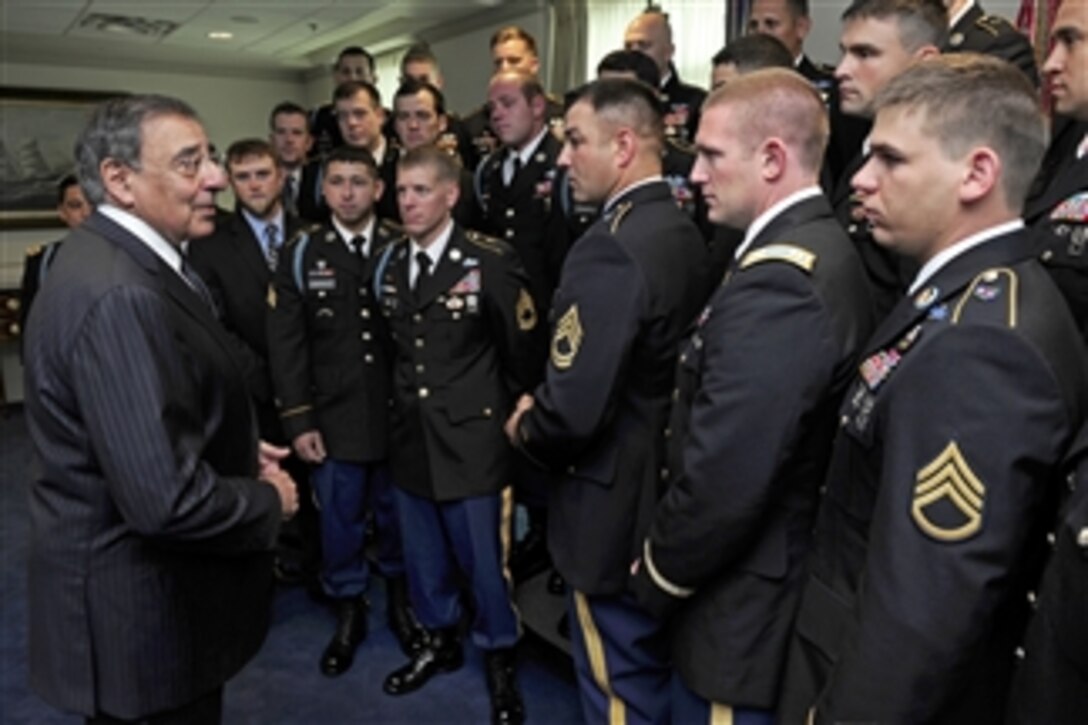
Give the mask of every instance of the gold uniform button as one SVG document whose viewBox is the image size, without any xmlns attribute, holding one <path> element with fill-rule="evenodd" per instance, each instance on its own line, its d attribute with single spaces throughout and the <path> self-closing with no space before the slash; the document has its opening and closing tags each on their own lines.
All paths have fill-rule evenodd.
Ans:
<svg viewBox="0 0 1088 725">
<path fill-rule="evenodd" d="M 513 238 L 515 233 L 513 229 L 507 229 L 505 232 L 505 237 L 508 239 Z"/>
<path fill-rule="evenodd" d="M 1056 536 L 1054 532 L 1047 532 L 1046 537 L 1047 543 L 1053 548 L 1056 544 Z M 1088 537 L 1082 529 L 1081 534 L 1078 538 L 1078 543 L 1088 548 Z"/>
<path fill-rule="evenodd" d="M 849 424 L 850 420 L 850 416 L 844 415 L 840 418 L 840 425 L 841 427 L 845 427 Z"/>
<path fill-rule="evenodd" d="M 364 319 L 370 319 L 370 313 L 369 309 L 365 308 L 363 308 L 360 312 L 361 317 Z"/>
<path fill-rule="evenodd" d="M 424 346 L 424 339 L 419 337 L 417 337 L 414 344 L 416 348 L 423 348 Z"/>
<path fill-rule="evenodd" d="M 492 415 L 492 408 L 488 407 L 485 407 L 482 412 L 484 416 L 490 418 Z"/>
<path fill-rule="evenodd" d="M 513 218 L 515 215 L 515 210 L 512 208 L 507 208 L 505 214 L 506 218 Z"/>
<path fill-rule="evenodd" d="M 662 468 L 660 472 L 660 477 L 662 481 L 667 480 L 669 475 L 669 471 L 668 468 Z"/>
<path fill-rule="evenodd" d="M 1025 659 L 1026 655 L 1026 651 L 1024 647 L 1015 647 L 1014 654 L 1017 659 L 1021 660 Z"/>
<path fill-rule="evenodd" d="M 1088 549 L 1088 526 L 1087 526 L 1080 529 L 1077 536 L 1077 545 L 1081 548 Z"/>
<path fill-rule="evenodd" d="M 429 389 L 425 387 L 421 387 L 418 392 L 419 398 L 424 399 L 429 398 Z"/>
<path fill-rule="evenodd" d="M 664 437 L 667 438 L 671 438 L 672 433 L 671 428 L 666 427 L 663 432 Z"/>
<path fill-rule="evenodd" d="M 567 471 L 568 475 L 574 475 L 576 471 L 575 467 L 572 465 L 573 466 L 568 466 Z"/>
<path fill-rule="evenodd" d="M 415 372 L 418 374 L 422 374 L 425 370 L 425 366 L 422 364 L 416 364 L 415 367 Z"/>
<path fill-rule="evenodd" d="M 413 322 L 417 323 L 422 322 L 422 315 L 419 313 L 415 313 L 412 318 Z"/>
<path fill-rule="evenodd" d="M 368 353 L 364 355 L 364 359 L 365 363 L 370 364 L 374 363 L 374 359 L 372 354 Z"/>
<path fill-rule="evenodd" d="M 1053 256 L 1053 250 L 1045 250 L 1041 255 L 1041 259 L 1045 262 L 1051 260 Z"/>
<path fill-rule="evenodd" d="M 364 331 L 361 335 L 363 341 L 367 341 L 367 342 L 371 341 L 372 337 L 371 333 L 368 331 Z"/>
</svg>

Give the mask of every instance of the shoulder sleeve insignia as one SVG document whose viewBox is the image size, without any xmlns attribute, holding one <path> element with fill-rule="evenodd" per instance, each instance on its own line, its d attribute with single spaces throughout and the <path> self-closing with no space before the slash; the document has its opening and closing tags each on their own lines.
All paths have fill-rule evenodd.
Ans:
<svg viewBox="0 0 1088 725">
<path fill-rule="evenodd" d="M 618 230 L 627 214 L 633 209 L 633 202 L 627 201 L 618 205 L 612 213 L 612 216 L 609 222 L 609 227 L 610 233 L 615 234 Z"/>
<path fill-rule="evenodd" d="M 993 15 L 984 15 L 976 20 L 976 26 L 993 36 L 999 36 L 1005 29 L 1008 24 L 1002 17 Z"/>
<path fill-rule="evenodd" d="M 267 289 L 267 295 L 266 300 L 267 304 L 270 309 L 275 309 L 277 302 L 277 296 L 276 289 L 274 284 L 270 283 Z"/>
<path fill-rule="evenodd" d="M 516 314 L 519 330 L 526 332 L 533 330 L 537 323 L 537 313 L 532 298 L 526 289 L 520 288 L 516 306 Z"/>
<path fill-rule="evenodd" d="M 559 370 L 567 370 L 572 366 L 584 338 L 584 332 L 580 322 L 577 304 L 573 304 L 561 317 L 556 324 L 551 345 L 550 355 L 552 364 Z"/>
<path fill-rule="evenodd" d="M 956 304 L 952 316 L 952 324 L 959 324 L 969 310 L 979 305 L 969 303 L 992 303 L 1004 300 L 1004 323 L 1010 328 L 1017 327 L 1018 277 L 1011 268 L 992 268 L 984 271 L 976 276 Z"/>
<path fill-rule="evenodd" d="M 931 462 L 918 471 L 911 508 L 912 519 L 923 533 L 941 542 L 956 542 L 965 540 L 979 531 L 981 527 L 986 488 L 973 472 L 954 440 Z"/>
<path fill-rule="evenodd" d="M 772 244 L 747 253 L 739 263 L 739 269 L 743 270 L 760 263 L 771 261 L 779 261 L 791 264 L 811 273 L 815 266 L 817 259 L 817 255 L 810 251 L 794 245 L 786 244 Z"/>
</svg>

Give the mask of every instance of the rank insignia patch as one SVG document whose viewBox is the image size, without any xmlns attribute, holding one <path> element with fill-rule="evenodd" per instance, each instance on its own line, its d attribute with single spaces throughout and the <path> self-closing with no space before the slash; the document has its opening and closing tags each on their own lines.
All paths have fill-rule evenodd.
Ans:
<svg viewBox="0 0 1088 725">
<path fill-rule="evenodd" d="M 964 540 L 978 532 L 981 527 L 985 495 L 985 486 L 973 472 L 956 443 L 952 441 L 936 458 L 917 473 L 913 499 L 911 505 L 911 516 L 917 526 L 930 537 L 943 542 L 956 542 Z"/>
<path fill-rule="evenodd" d="M 519 329 L 523 332 L 528 332 L 535 328 L 537 321 L 537 315 L 532 298 L 526 290 L 523 288 L 519 290 L 519 294 L 516 306 L 516 315 Z"/>
<path fill-rule="evenodd" d="M 583 341 L 584 333 L 579 317 L 577 304 L 570 307 L 557 322 L 551 345 L 551 363 L 559 370 L 569 369 L 573 363 Z"/>
</svg>

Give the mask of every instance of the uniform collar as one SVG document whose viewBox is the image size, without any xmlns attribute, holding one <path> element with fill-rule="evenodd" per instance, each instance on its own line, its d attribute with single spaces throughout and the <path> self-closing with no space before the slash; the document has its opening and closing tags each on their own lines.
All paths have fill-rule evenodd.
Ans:
<svg viewBox="0 0 1088 725">
<path fill-rule="evenodd" d="M 921 268 L 907 291 L 908 296 L 913 295 L 942 269 L 955 259 L 977 246 L 997 237 L 1025 228 L 1022 219 L 1015 219 L 983 230 L 953 244 L 935 255 Z"/>
</svg>

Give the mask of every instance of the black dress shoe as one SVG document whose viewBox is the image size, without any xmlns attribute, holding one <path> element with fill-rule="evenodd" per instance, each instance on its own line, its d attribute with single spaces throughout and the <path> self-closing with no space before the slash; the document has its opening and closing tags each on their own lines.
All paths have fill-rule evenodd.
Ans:
<svg viewBox="0 0 1088 725">
<path fill-rule="evenodd" d="M 387 694 L 394 695 L 406 694 L 422 687 L 431 677 L 440 672 L 451 672 L 460 668 L 464 661 L 462 647 L 454 628 L 432 631 L 426 643 L 417 655 L 413 657 L 409 663 L 388 675 L 383 684 L 383 689 Z"/>
<path fill-rule="evenodd" d="M 320 662 L 320 668 L 323 674 L 330 677 L 340 675 L 351 667 L 357 647 L 365 639 L 367 632 L 367 602 L 362 596 L 355 598 L 336 601 L 338 621 L 336 632 L 323 652 Z"/>
<path fill-rule="evenodd" d="M 485 666 L 488 688 L 491 699 L 491 712 L 493 725 L 519 725 L 525 721 L 524 705 L 516 683 L 514 659 L 514 650 L 509 648 L 485 652 Z"/>
<path fill-rule="evenodd" d="M 547 591 L 554 595 L 560 596 L 566 593 L 566 584 L 561 574 L 556 570 L 552 570 L 547 581 Z"/>
<path fill-rule="evenodd" d="M 405 654 L 411 657 L 419 653 L 427 642 L 427 631 L 419 622 L 410 604 L 405 577 L 401 576 L 387 579 L 387 615 L 389 625 Z"/>
</svg>

